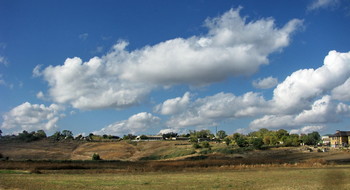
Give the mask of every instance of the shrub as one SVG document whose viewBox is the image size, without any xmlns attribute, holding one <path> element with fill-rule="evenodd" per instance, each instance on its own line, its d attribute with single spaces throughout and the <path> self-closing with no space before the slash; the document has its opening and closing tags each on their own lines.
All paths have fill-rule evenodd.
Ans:
<svg viewBox="0 0 350 190">
<path fill-rule="evenodd" d="M 211 147 L 208 141 L 203 141 L 201 144 L 203 148 L 210 148 Z"/>
<path fill-rule="evenodd" d="M 248 142 L 246 138 L 242 137 L 237 137 L 239 138 L 235 138 L 237 139 L 235 140 L 237 145 L 240 147 L 244 147 L 248 146 Z"/>
<path fill-rule="evenodd" d="M 198 143 L 195 143 L 191 146 L 193 146 L 193 148 L 197 149 L 202 148 Z"/>
<path fill-rule="evenodd" d="M 94 153 L 92 156 L 92 160 L 101 160 L 101 159 L 98 153 Z"/>
</svg>

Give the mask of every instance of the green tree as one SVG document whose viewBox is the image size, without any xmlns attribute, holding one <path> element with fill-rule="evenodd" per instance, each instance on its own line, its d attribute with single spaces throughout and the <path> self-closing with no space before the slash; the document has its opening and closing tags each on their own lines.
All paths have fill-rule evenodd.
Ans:
<svg viewBox="0 0 350 190">
<path fill-rule="evenodd" d="M 279 142 L 277 136 L 273 135 L 272 137 L 271 135 L 270 144 L 271 145 L 275 145 L 279 144 Z"/>
<path fill-rule="evenodd" d="M 284 137 L 288 137 L 289 135 L 289 134 L 286 130 L 282 129 L 281 129 L 277 131 L 276 132 L 276 136 L 278 140 L 283 141 L 282 138 Z"/>
<path fill-rule="evenodd" d="M 39 130 L 33 135 L 35 136 L 39 139 L 43 139 L 47 137 L 47 136 L 44 130 Z"/>
<path fill-rule="evenodd" d="M 263 143 L 266 145 L 270 145 L 271 141 L 271 136 L 264 136 L 263 139 Z"/>
<path fill-rule="evenodd" d="M 234 133 L 232 136 L 233 140 L 236 141 L 237 141 L 237 139 L 241 137 L 242 136 L 244 136 L 242 134 L 238 133 Z"/>
<path fill-rule="evenodd" d="M 225 131 L 221 130 L 220 129 L 217 133 L 217 137 L 220 139 L 225 139 L 223 138 L 227 137 L 227 135 Z"/>
<path fill-rule="evenodd" d="M 270 133 L 270 131 L 269 130 L 265 128 L 262 128 L 258 130 L 259 131 L 254 132 L 253 131 L 251 135 L 248 135 L 254 137 L 262 138 Z"/>
<path fill-rule="evenodd" d="M 320 140 L 321 138 L 318 132 L 314 132 L 310 133 L 301 137 L 302 142 L 306 145 L 317 145 L 317 144 Z"/>
<path fill-rule="evenodd" d="M 73 138 L 73 133 L 69 130 L 63 130 L 61 134 L 65 139 L 73 139 L 74 137 Z"/>
<path fill-rule="evenodd" d="M 136 136 L 132 134 L 127 134 L 129 135 L 124 135 L 123 138 L 123 140 L 133 140 L 138 136 Z"/>
<path fill-rule="evenodd" d="M 250 140 L 250 144 L 256 149 L 261 149 L 261 147 L 262 147 L 264 143 L 263 144 L 263 139 L 259 137 L 257 138 L 251 138 Z"/>
<path fill-rule="evenodd" d="M 55 132 L 52 136 L 49 137 L 57 141 L 61 140 L 63 137 L 64 136 L 62 136 L 60 131 Z"/>
<path fill-rule="evenodd" d="M 209 131 L 211 130 L 207 130 L 195 131 L 196 130 L 192 131 L 190 129 L 190 135 L 191 137 L 202 138 L 209 138 L 215 136 Z"/>
<path fill-rule="evenodd" d="M 299 135 L 293 134 L 292 135 L 285 137 L 283 140 L 285 146 L 299 146 L 300 144 Z"/>
<path fill-rule="evenodd" d="M 237 138 L 236 139 L 235 141 L 236 143 L 239 147 L 245 147 L 249 145 L 247 144 L 249 144 L 247 140 L 244 136 L 241 136 Z"/>
<path fill-rule="evenodd" d="M 228 137 L 225 137 L 224 140 L 225 143 L 228 147 L 230 145 L 231 141 L 232 140 Z"/>
<path fill-rule="evenodd" d="M 18 138 L 22 141 L 29 142 L 33 141 L 38 140 L 38 137 L 35 136 L 35 132 L 34 131 L 30 133 L 28 133 L 25 129 L 23 132 L 18 134 Z"/>
</svg>

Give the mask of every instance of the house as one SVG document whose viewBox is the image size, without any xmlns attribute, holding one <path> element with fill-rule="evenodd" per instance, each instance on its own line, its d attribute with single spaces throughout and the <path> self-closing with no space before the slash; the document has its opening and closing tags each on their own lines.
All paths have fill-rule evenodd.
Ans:
<svg viewBox="0 0 350 190">
<path fill-rule="evenodd" d="M 337 130 L 335 134 L 331 135 L 330 136 L 330 141 L 331 141 L 330 143 L 332 147 L 337 147 L 348 146 L 350 143 L 350 131 L 341 131 Z"/>
<path fill-rule="evenodd" d="M 321 137 L 322 143 L 322 145 L 326 146 L 330 146 L 331 140 L 330 136 L 326 135 Z"/>
</svg>

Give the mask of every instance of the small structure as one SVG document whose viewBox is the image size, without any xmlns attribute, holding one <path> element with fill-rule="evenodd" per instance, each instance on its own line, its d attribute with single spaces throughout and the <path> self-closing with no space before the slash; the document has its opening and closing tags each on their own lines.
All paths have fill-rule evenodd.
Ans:
<svg viewBox="0 0 350 190">
<path fill-rule="evenodd" d="M 142 136 L 137 136 L 136 139 L 136 141 L 157 141 L 164 140 L 163 136 L 152 136 L 140 135 Z"/>
<path fill-rule="evenodd" d="M 330 136 L 330 141 L 332 142 L 330 142 L 332 147 L 347 147 L 350 143 L 350 131 L 341 131 L 337 130 L 336 133 Z"/>
<path fill-rule="evenodd" d="M 191 139 L 188 137 L 172 137 L 171 140 L 180 141 L 187 141 Z"/>
<path fill-rule="evenodd" d="M 197 138 L 198 142 L 208 141 L 208 142 L 212 140 L 209 138 L 198 138 L 198 140 Z"/>
<path fill-rule="evenodd" d="M 322 143 L 322 145 L 325 146 L 330 146 L 331 140 L 330 136 L 323 136 L 321 137 Z"/>
</svg>

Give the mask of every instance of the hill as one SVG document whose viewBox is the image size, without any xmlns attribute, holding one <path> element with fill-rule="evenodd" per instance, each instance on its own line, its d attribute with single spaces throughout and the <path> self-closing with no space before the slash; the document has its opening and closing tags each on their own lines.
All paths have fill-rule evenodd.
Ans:
<svg viewBox="0 0 350 190">
<path fill-rule="evenodd" d="M 128 141 L 108 142 L 89 142 L 68 140 L 60 141 L 54 141 L 47 139 L 27 143 L 21 142 L 6 142 L 0 141 L 0 153 L 5 157 L 9 157 L 10 160 L 91 160 L 91 156 L 97 152 L 103 160 L 137 161 L 144 160 L 194 160 L 199 159 L 232 160 L 243 160 L 250 163 L 286 163 L 299 162 L 311 159 L 323 159 L 327 161 L 340 162 L 350 162 L 350 152 L 332 149 L 328 152 L 318 152 L 316 148 L 311 153 L 307 147 L 287 147 L 273 148 L 266 150 L 247 150 L 235 147 L 228 147 L 224 144 L 211 142 L 210 144 L 211 148 L 207 148 L 195 149 L 188 141 L 154 141 L 132 142 Z"/>
</svg>

